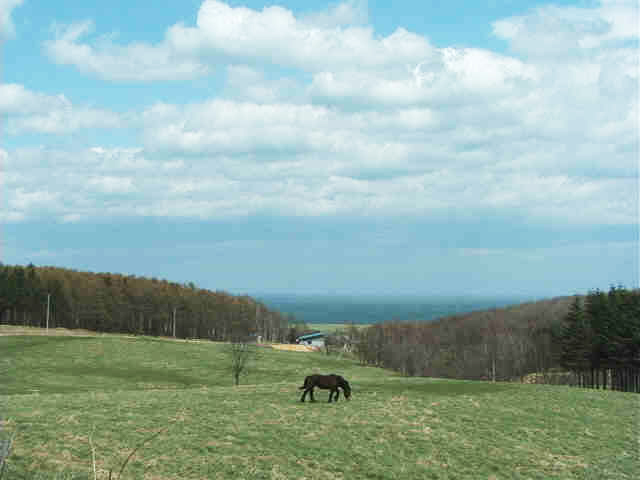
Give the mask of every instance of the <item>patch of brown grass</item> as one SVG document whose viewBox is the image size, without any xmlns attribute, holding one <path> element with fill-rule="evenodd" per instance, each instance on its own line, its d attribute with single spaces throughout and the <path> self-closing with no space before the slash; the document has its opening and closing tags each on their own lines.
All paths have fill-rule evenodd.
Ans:
<svg viewBox="0 0 640 480">
<path fill-rule="evenodd" d="M 312 352 L 316 350 L 312 347 L 298 344 L 272 344 L 271 347 L 277 350 L 293 351 L 304 352 Z"/>
<path fill-rule="evenodd" d="M 100 335 L 96 332 L 93 332 L 88 330 L 80 329 L 50 328 L 51 329 L 30 327 L 7 325 L 0 325 L 0 336 L 22 336 L 26 335 L 31 336 L 78 336 L 82 337 L 91 336 L 91 337 Z"/>
</svg>

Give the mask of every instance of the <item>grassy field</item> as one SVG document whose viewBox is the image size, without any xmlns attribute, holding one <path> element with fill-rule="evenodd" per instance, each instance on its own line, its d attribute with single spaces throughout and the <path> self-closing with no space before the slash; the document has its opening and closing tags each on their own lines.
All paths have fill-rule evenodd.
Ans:
<svg viewBox="0 0 640 480">
<path fill-rule="evenodd" d="M 117 469 L 134 447 L 166 426 L 168 430 L 140 449 L 128 465 L 122 479 L 465 479 L 633 479 L 640 470 L 639 445 L 640 399 L 639 395 L 534 385 L 469 382 L 400 377 L 380 369 L 359 366 L 351 360 L 315 353 L 300 353 L 262 349 L 243 385 L 234 388 L 223 343 L 175 341 L 138 337 L 0 336 L 0 415 L 3 419 L 3 434 L 16 433 L 9 464 L 8 479 L 94 479 L 91 444 L 95 453 L 97 478 L 105 478 L 108 469 Z M 317 392 L 318 403 L 300 403 L 298 387 L 311 372 L 341 373 L 353 383 L 352 401 L 327 404 L 328 391 Z"/>
</svg>

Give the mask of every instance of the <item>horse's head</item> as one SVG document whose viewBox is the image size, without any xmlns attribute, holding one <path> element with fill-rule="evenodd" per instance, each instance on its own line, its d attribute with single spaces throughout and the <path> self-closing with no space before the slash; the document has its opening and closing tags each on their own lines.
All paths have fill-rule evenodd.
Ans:
<svg viewBox="0 0 640 480">
<path fill-rule="evenodd" d="M 351 388 L 348 382 L 348 381 L 341 377 L 340 380 L 340 385 L 342 388 L 345 399 L 350 400 L 351 392 Z"/>
</svg>

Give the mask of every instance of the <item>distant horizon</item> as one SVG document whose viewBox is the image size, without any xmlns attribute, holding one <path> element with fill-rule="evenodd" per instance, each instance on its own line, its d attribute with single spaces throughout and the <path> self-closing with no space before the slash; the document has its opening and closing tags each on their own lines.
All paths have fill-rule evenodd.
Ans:
<svg viewBox="0 0 640 480">
<path fill-rule="evenodd" d="M 462 296 L 479 297 L 523 297 L 542 296 L 546 297 L 569 296 L 577 293 L 558 294 L 550 293 L 546 294 L 544 293 L 500 292 L 495 293 L 485 292 L 476 292 L 462 293 L 448 292 L 394 291 L 372 291 L 358 290 L 348 291 L 344 290 L 338 291 L 317 289 L 319 290 L 293 290 L 289 291 L 279 290 L 252 290 L 249 294 L 254 295 L 279 296 L 326 296 L 349 297 L 383 296 L 390 297 L 422 297 L 426 298 L 433 297 L 458 297 Z M 594 287 L 592 290 L 598 289 Z"/>
<path fill-rule="evenodd" d="M 453 315 L 463 314 L 475 311 L 484 311 L 544 300 L 509 296 L 496 296 L 476 297 L 460 295 L 454 296 L 418 296 L 368 295 L 364 296 L 350 295 L 267 295 L 254 297 L 268 307 L 285 314 L 292 314 L 295 320 L 309 324 L 373 324 L 388 321 L 432 321 Z"/>
<path fill-rule="evenodd" d="M 525 301 L 577 295 L 583 295 L 583 293 L 578 293 L 554 295 L 532 295 L 500 293 L 494 295 L 487 293 L 468 294 L 466 293 L 444 293 L 440 294 L 434 293 L 406 292 L 334 292 L 328 291 L 288 292 L 277 292 L 246 292 L 242 293 L 228 292 L 237 295 L 241 295 L 245 294 L 257 299 L 265 298 L 276 299 L 332 298 L 357 301 L 362 300 L 375 299 L 398 300 L 398 301 L 416 299 L 425 300 L 434 299 L 491 299 L 520 300 Z"/>
<path fill-rule="evenodd" d="M 403 292 L 395 290 L 374 291 L 368 290 L 337 290 L 327 289 L 305 290 L 282 290 L 248 289 L 239 288 L 231 289 L 222 286 L 210 288 L 191 280 L 176 280 L 164 275 L 148 275 L 127 271 L 102 270 L 79 268 L 61 265 L 47 264 L 38 264 L 34 262 L 19 264 L 13 264 L 0 261 L 0 264 L 26 267 L 31 264 L 38 268 L 60 268 L 96 274 L 107 273 L 118 275 L 152 278 L 182 285 L 192 283 L 198 288 L 213 291 L 223 291 L 236 296 L 247 295 L 254 298 L 267 297 L 295 297 L 299 298 L 308 297 L 332 297 L 346 299 L 350 298 L 357 299 L 376 297 L 391 299 L 395 298 L 400 299 L 459 299 L 466 298 L 489 299 L 493 298 L 521 300 L 538 300 L 577 295 L 585 295 L 590 291 L 599 290 L 607 290 L 612 286 L 620 286 L 633 289 L 640 288 L 636 286 L 613 284 L 605 286 L 595 286 L 582 291 L 577 290 L 563 293 L 489 292 L 433 292 L 407 291 Z"/>
</svg>

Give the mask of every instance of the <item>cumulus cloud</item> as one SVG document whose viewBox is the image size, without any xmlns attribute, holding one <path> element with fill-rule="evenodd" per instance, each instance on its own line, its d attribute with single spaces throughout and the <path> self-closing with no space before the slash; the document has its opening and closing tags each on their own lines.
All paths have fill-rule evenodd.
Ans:
<svg viewBox="0 0 640 480">
<path fill-rule="evenodd" d="M 20 84 L 0 84 L 0 115 L 7 115 L 7 132 L 13 135 L 28 132 L 59 134 L 67 133 L 86 128 L 116 128 L 122 126 L 123 121 L 120 115 L 103 109 L 75 106 L 62 94 L 53 96 L 31 91 Z"/>
<path fill-rule="evenodd" d="M 242 7 L 234 7 L 216 0 L 205 0 L 198 13 L 196 27 L 174 26 L 168 32 L 166 40 L 177 48 L 192 49 L 196 47 L 205 52 L 219 53 L 236 58 L 242 58 L 262 63 L 267 62 L 309 70 L 322 70 L 329 65 L 340 68 L 355 64 L 379 67 L 392 64 L 403 64 L 415 58 L 428 55 L 434 49 L 425 38 L 400 28 L 385 38 L 376 38 L 372 28 L 355 25 L 341 26 L 322 26 L 295 17 L 291 11 L 277 6 L 265 7 L 260 11 Z"/>
<path fill-rule="evenodd" d="M 226 77 L 225 88 L 223 94 L 224 98 L 246 100 L 261 103 L 292 102 L 302 103 L 307 101 L 307 96 L 305 92 L 305 86 L 295 78 L 285 77 L 270 78 L 266 76 L 264 71 L 245 65 L 229 65 L 226 69 Z"/>
<path fill-rule="evenodd" d="M 329 66 L 333 68 L 344 68 L 357 64 L 362 66 L 380 68 L 391 65 L 401 65 L 429 57 L 434 50 L 426 38 L 401 28 L 386 37 L 376 38 L 371 27 L 359 25 L 366 17 L 366 2 L 349 2 L 337 5 L 327 11 L 297 19 L 290 10 L 277 6 L 266 7 L 259 11 L 244 7 L 234 7 L 216 0 L 205 0 L 200 7 L 195 27 L 178 23 L 168 28 L 163 41 L 157 44 L 135 43 L 119 46 L 108 36 L 85 40 L 94 28 L 93 22 L 87 21 L 56 27 L 55 39 L 45 42 L 46 53 L 57 63 L 73 65 L 80 70 L 110 80 L 145 81 L 194 78 L 212 72 L 215 66 L 232 57 L 236 63 L 255 62 L 262 65 L 267 63 L 313 71 L 321 71 Z"/>
<path fill-rule="evenodd" d="M 56 28 L 55 38 L 46 42 L 44 46 L 49 57 L 57 63 L 64 65 L 73 65 L 83 72 L 93 74 L 104 79 L 123 81 L 141 81 L 178 80 L 194 78 L 208 73 L 209 68 L 190 56 L 178 55 L 171 46 L 165 43 L 154 45 L 139 43 L 122 46 L 115 43 L 108 37 L 102 37 L 96 40 L 94 45 L 79 42 L 93 31 L 94 25 L 92 21 L 84 21 Z"/>
<path fill-rule="evenodd" d="M 546 57 L 565 57 L 579 52 L 583 55 L 597 49 L 623 45 L 630 40 L 637 40 L 640 35 L 638 27 L 638 2 L 634 0 L 601 0 L 596 8 L 547 6 L 538 7 L 528 14 L 504 19 L 494 22 L 493 33 L 500 38 L 507 40 L 513 50 L 530 55 L 542 55 Z"/>
<path fill-rule="evenodd" d="M 12 19 L 12 13 L 13 9 L 14 9 L 22 4 L 23 0 L 0 0 L 0 41 L 7 37 L 14 35 L 15 29 Z"/>
<path fill-rule="evenodd" d="M 25 148 L 7 152 L 3 164 L 6 172 L 11 172 L 4 178 L 6 217 L 15 221 L 46 216 L 64 221 L 76 221 L 91 218 L 99 218 L 103 216 L 128 216 L 133 196 L 137 191 L 137 182 L 135 177 L 151 170 L 153 165 L 146 160 L 139 149 L 109 149 L 96 147 L 79 151 L 69 151 L 44 148 Z"/>
<path fill-rule="evenodd" d="M 330 5 L 325 11 L 314 12 L 302 18 L 303 20 L 310 24 L 326 28 L 329 28 L 337 26 L 362 25 L 366 24 L 368 20 L 368 6 L 366 0 L 349 0 L 349 1 Z"/>
<path fill-rule="evenodd" d="M 354 104 L 360 107 L 368 105 L 379 106 L 443 105 L 481 103 L 485 104 L 496 99 L 519 96 L 532 87 L 540 77 L 540 73 L 535 67 L 515 59 L 480 49 L 466 48 L 443 48 L 434 52 L 427 61 L 417 57 L 413 63 L 382 72 L 374 70 L 360 69 L 325 71 L 314 74 L 309 90 L 310 95 L 316 102 Z"/>
<path fill-rule="evenodd" d="M 428 144 L 392 142 L 393 133 L 377 138 L 373 132 L 357 133 L 358 119 L 341 119 L 323 110 L 303 121 L 294 137 L 306 129 L 313 131 L 304 148 L 273 155 L 262 155 L 263 146 L 223 150 L 206 144 L 198 154 L 166 150 L 93 148 L 74 152 L 46 149 L 31 149 L 8 152 L 5 162 L 13 174 L 3 180 L 9 209 L 6 218 L 15 220 L 43 215 L 69 221 L 100 217 L 150 216 L 210 219 L 253 214 L 302 215 L 306 216 L 401 215 L 413 217 L 446 216 L 453 210 L 468 215 L 501 214 L 522 217 L 538 222 L 560 222 L 564 224 L 632 224 L 637 221 L 637 205 L 633 202 L 637 179 L 627 176 L 590 176 L 571 174 L 562 165 L 544 174 L 535 164 L 526 168 L 460 158 L 460 154 L 446 149 L 432 150 Z M 248 128 L 247 138 L 260 132 L 269 119 L 277 116 L 278 111 L 267 111 L 257 115 L 260 119 Z M 214 121 L 219 126 L 238 121 L 221 113 Z M 188 113 L 176 108 L 172 113 L 176 119 L 193 116 L 194 105 Z M 329 126 L 338 120 L 345 130 L 337 135 Z M 301 122 L 296 110 L 288 112 L 290 124 Z M 257 105 L 238 105 L 237 111 L 246 112 Z M 313 143 L 314 137 L 328 140 Z M 432 158 L 435 151 L 443 158 Z"/>
<path fill-rule="evenodd" d="M 494 34 L 509 42 L 513 56 L 478 48 L 434 48 L 425 37 L 399 28 L 389 36 L 379 37 L 363 21 L 367 4 L 353 2 L 337 5 L 318 15 L 297 16 L 280 6 L 258 10 L 207 0 L 201 5 L 195 26 L 173 25 L 158 45 L 121 45 L 89 39 L 90 23 L 64 27 L 47 47 L 56 59 L 109 79 L 167 79 L 168 64 L 199 66 L 180 78 L 203 74 L 225 63 L 226 85 L 220 96 L 186 104 L 157 103 L 129 116 L 141 133 L 139 149 L 98 148 L 64 151 L 34 149 L 5 152 L 12 174 L 4 179 L 14 219 L 25 218 L 46 209 L 59 218 L 73 220 L 102 215 L 140 215 L 207 218 L 264 213 L 291 215 L 370 215 L 445 216 L 452 211 L 471 216 L 489 213 L 541 222 L 619 224 L 637 224 L 638 126 L 637 37 L 625 19 L 637 14 L 637 8 L 625 1 L 604 1 L 592 8 L 544 7 L 493 24 Z M 47 131 L 46 120 L 57 112 L 74 112 L 77 124 L 99 126 L 100 110 L 85 112 L 62 97 L 40 95 L 15 85 L 1 87 L 0 111 L 8 112 L 10 129 Z M 48 178 L 51 197 L 43 197 L 37 175 Z M 55 173 L 37 166 L 55 162 Z M 49 123 L 74 125 L 71 118 Z"/>
</svg>

